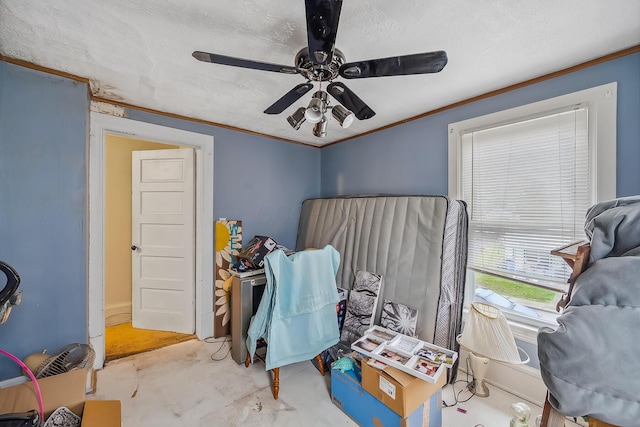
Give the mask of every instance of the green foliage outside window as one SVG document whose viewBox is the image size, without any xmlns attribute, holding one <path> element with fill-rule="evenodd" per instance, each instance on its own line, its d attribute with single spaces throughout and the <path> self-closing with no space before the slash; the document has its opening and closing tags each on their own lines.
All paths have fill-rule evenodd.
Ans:
<svg viewBox="0 0 640 427">
<path fill-rule="evenodd" d="M 486 274 L 475 273 L 475 281 L 477 285 L 487 288 L 503 296 L 544 303 L 550 303 L 556 295 L 556 292 L 550 290 L 544 289 L 518 282 Z"/>
</svg>

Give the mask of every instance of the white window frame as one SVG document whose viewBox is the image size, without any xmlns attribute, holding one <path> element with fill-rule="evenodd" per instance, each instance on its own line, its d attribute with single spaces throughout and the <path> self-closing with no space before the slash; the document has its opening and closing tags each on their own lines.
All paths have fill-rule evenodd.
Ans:
<svg viewBox="0 0 640 427">
<path fill-rule="evenodd" d="M 616 198 L 616 142 L 617 110 L 617 81 L 607 84 L 533 103 L 449 124 L 448 129 L 448 195 L 453 198 L 461 198 L 461 153 L 462 135 L 468 132 L 525 120 L 548 113 L 580 105 L 588 107 L 588 138 L 592 185 L 592 203 Z M 504 313 L 514 328 L 516 337 L 532 343 L 536 342 L 537 328 L 549 322 L 509 313 Z M 472 280 L 467 280 L 465 303 L 467 308 L 475 295 L 475 285 Z M 467 278 L 473 278 L 473 273 L 468 271 Z"/>
</svg>

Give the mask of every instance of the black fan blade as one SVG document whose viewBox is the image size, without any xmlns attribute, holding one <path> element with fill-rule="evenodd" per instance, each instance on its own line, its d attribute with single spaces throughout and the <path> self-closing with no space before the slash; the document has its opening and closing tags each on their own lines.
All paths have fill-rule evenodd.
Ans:
<svg viewBox="0 0 640 427">
<path fill-rule="evenodd" d="M 260 62 L 232 57 L 216 54 L 198 51 L 194 51 L 192 56 L 198 60 L 205 62 L 213 63 L 244 68 L 267 71 L 277 72 L 291 74 L 296 74 L 301 73 L 299 69 L 295 67 Z"/>
<path fill-rule="evenodd" d="M 326 65 L 330 63 L 332 59 L 342 4 L 342 0 L 306 0 L 305 4 L 308 40 L 308 49 L 311 60 L 318 64 Z"/>
<path fill-rule="evenodd" d="M 309 83 L 303 83 L 298 85 L 291 90 L 264 111 L 264 113 L 269 114 L 279 114 L 282 112 L 297 100 L 313 88 L 313 84 Z"/>
<path fill-rule="evenodd" d="M 393 57 L 370 60 L 343 64 L 339 70 L 339 74 L 343 77 L 349 79 L 388 76 L 392 76 L 416 74 L 435 73 L 440 72 L 447 63 L 447 56 L 445 51 L 430 52 Z"/>
<path fill-rule="evenodd" d="M 376 113 L 367 105 L 354 93 L 341 82 L 333 82 L 328 85 L 327 88 L 328 93 L 330 94 L 345 107 L 353 112 L 356 117 L 360 120 L 364 120 L 373 117 Z"/>
</svg>

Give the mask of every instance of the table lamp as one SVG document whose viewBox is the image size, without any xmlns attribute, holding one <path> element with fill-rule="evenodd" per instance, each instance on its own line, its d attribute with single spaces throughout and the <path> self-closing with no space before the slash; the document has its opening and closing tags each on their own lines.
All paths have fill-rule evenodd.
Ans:
<svg viewBox="0 0 640 427">
<path fill-rule="evenodd" d="M 470 390 L 476 395 L 482 397 L 489 397 L 489 390 L 483 381 L 488 368 L 490 360 L 514 364 L 526 364 L 530 359 L 526 352 L 516 346 L 515 340 L 507 321 L 499 308 L 485 303 L 473 302 L 462 333 L 457 338 L 458 343 L 469 352 L 469 360 L 474 382 L 470 384 Z M 519 350 L 526 356 L 526 360 L 521 360 Z"/>
</svg>

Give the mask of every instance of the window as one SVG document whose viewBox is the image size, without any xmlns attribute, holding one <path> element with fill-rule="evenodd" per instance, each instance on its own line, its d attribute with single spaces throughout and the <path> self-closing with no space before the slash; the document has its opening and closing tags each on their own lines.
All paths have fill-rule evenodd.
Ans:
<svg viewBox="0 0 640 427">
<path fill-rule="evenodd" d="M 615 134 L 616 82 L 606 85 L 449 125 L 449 195 L 467 201 L 469 217 L 468 287 L 475 299 L 485 300 L 501 307 L 507 316 L 529 319 L 553 320 L 556 315 L 555 304 L 566 290 L 570 269 L 562 259 L 549 253 L 553 249 L 585 238 L 584 219 L 587 209 L 597 201 L 615 198 Z"/>
</svg>

